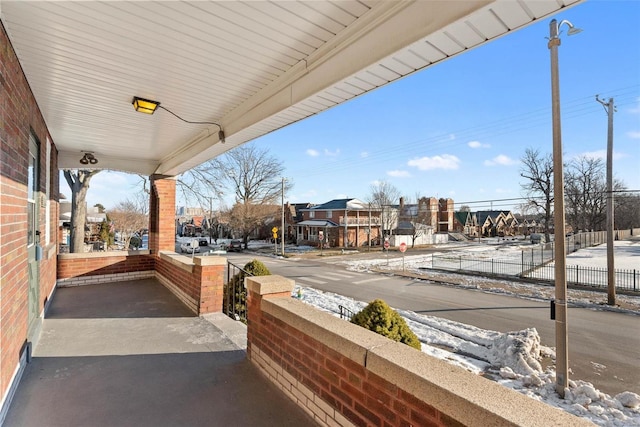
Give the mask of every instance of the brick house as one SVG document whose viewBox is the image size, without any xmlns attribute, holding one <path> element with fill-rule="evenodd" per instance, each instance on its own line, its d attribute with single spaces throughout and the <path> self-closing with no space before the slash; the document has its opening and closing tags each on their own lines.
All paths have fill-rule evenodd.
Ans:
<svg viewBox="0 0 640 427">
<path fill-rule="evenodd" d="M 381 228 L 380 209 L 371 208 L 368 204 L 354 198 L 335 199 L 325 203 L 307 208 L 300 209 L 302 220 L 296 224 L 297 241 L 300 243 L 305 242 L 318 242 L 321 232 L 327 247 L 359 247 L 369 245 L 370 240 L 373 244 L 380 244 Z"/>
</svg>

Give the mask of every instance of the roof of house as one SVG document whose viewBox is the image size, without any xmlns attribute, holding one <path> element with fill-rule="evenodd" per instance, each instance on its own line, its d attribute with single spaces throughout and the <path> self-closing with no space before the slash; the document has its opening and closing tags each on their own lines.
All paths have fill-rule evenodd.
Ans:
<svg viewBox="0 0 640 427">
<path fill-rule="evenodd" d="M 347 210 L 369 209 L 369 205 L 357 199 L 353 198 L 346 198 L 344 199 L 334 199 L 328 202 L 319 205 L 313 206 L 308 209 L 302 209 L 305 210 L 342 210 L 349 209 Z"/>
<path fill-rule="evenodd" d="M 461 224 L 465 225 L 467 222 L 469 217 L 473 215 L 472 212 L 466 211 L 456 211 L 458 212 L 454 212 L 454 216 L 459 222 Z"/>
<path fill-rule="evenodd" d="M 332 221 L 328 220 L 307 220 L 294 224 L 297 226 L 324 227 L 339 227 L 337 226 L 339 225 Z"/>
</svg>

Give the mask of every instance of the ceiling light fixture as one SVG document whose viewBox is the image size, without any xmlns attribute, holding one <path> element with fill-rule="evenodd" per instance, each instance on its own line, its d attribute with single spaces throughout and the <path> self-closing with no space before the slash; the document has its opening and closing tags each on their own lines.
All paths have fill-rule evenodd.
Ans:
<svg viewBox="0 0 640 427">
<path fill-rule="evenodd" d="M 208 124 L 215 125 L 219 128 L 218 137 L 221 143 L 225 143 L 225 134 L 220 124 L 213 122 L 204 122 L 190 121 L 183 118 L 166 108 L 160 105 L 160 102 L 146 99 L 134 96 L 132 102 L 135 110 L 142 113 L 148 114 L 152 114 L 159 108 L 164 110 L 171 114 L 182 121 L 186 123 L 193 124 Z"/>
<path fill-rule="evenodd" d="M 132 101 L 135 110 L 142 113 L 149 114 L 153 114 L 156 110 L 159 107 L 160 103 L 155 101 L 145 99 L 137 97 L 134 97 Z"/>
<path fill-rule="evenodd" d="M 94 153 L 89 152 L 85 152 L 83 157 L 81 158 L 79 162 L 84 165 L 91 164 L 96 164 L 99 162 L 98 161 L 93 154 Z"/>
</svg>

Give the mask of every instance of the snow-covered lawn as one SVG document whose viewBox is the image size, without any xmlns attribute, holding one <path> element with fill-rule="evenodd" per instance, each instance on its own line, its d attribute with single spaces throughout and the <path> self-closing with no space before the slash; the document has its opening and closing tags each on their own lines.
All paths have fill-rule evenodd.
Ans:
<svg viewBox="0 0 640 427">
<path fill-rule="evenodd" d="M 624 392 L 612 397 L 599 391 L 590 383 L 571 379 L 563 401 L 555 392 L 555 372 L 552 367 L 543 368 L 543 359 L 547 357 L 554 358 L 556 353 L 550 348 L 540 344 L 540 337 L 535 328 L 505 333 L 482 329 L 448 320 L 404 310 L 398 310 L 423 344 L 422 352 L 447 361 L 478 375 L 483 375 L 532 398 L 554 406 L 603 426 L 627 426 L 640 425 L 640 396 L 631 392 Z M 339 305 L 353 312 L 359 312 L 367 304 L 347 297 L 310 288 L 296 287 L 291 295 L 322 310 L 339 316 Z"/>
</svg>

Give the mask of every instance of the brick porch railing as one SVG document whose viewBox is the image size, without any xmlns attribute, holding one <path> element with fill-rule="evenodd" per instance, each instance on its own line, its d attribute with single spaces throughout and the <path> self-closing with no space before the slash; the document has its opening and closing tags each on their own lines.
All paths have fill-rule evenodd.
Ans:
<svg viewBox="0 0 640 427">
<path fill-rule="evenodd" d="M 585 426 L 591 423 L 523 395 L 491 381 L 323 312 L 290 297 L 294 281 L 277 276 L 264 276 L 245 278 L 248 291 L 248 358 L 289 397 L 308 412 L 320 425 L 333 426 L 462 426 Z"/>
<path fill-rule="evenodd" d="M 151 278 L 156 278 L 198 315 L 222 311 L 223 278 L 227 259 L 215 256 L 208 256 L 192 258 L 168 251 L 160 251 L 156 257 L 145 251 L 134 251 L 128 252 L 115 251 L 87 253 L 59 254 L 57 265 L 57 287 L 86 285 Z"/>
</svg>

